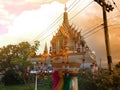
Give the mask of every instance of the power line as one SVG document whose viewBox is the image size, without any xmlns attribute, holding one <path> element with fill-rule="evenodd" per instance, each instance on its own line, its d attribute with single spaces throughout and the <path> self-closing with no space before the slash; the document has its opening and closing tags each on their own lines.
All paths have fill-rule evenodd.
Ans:
<svg viewBox="0 0 120 90">
<path fill-rule="evenodd" d="M 74 9 L 74 5 L 75 7 L 81 0 L 76 1 L 78 2 L 73 2 L 68 8 L 68 13 L 73 7 Z"/>
<path fill-rule="evenodd" d="M 91 36 L 104 28 L 105 27 L 103 27 L 99 29 L 85 37 L 83 38 L 85 39 L 89 38 Z M 116 26 L 120 25 L 120 24 L 116 23 L 118 24 L 114 24 L 107 26 L 109 27 Z"/>
<path fill-rule="evenodd" d="M 91 2 L 87 5 L 85 6 L 87 7 L 85 7 L 81 10 L 75 15 L 71 18 L 70 17 L 70 21 L 72 19 L 80 13 L 85 9 L 91 4 L 92 4 L 93 1 Z"/>
<path fill-rule="evenodd" d="M 42 42 L 44 40 L 51 35 L 51 33 L 56 32 L 54 31 L 48 34 L 48 35 L 41 40 Z M 66 28 L 65 27 L 65 29 L 66 29 Z"/>
<path fill-rule="evenodd" d="M 83 36 L 84 36 L 90 33 L 101 26 L 103 23 L 102 23 L 98 25 L 89 31 L 83 34 Z M 108 18 L 108 20 L 112 19 L 116 17 L 120 16 L 120 15 L 115 15 L 117 16 Z M 48 37 L 46 36 L 46 38 L 45 36 L 42 40 L 41 38 L 42 41 Z M 50 35 L 50 34 L 56 31 L 56 30 L 52 32 L 48 35 L 49 37 Z"/>
<path fill-rule="evenodd" d="M 102 23 L 93 28 L 83 34 L 84 37 L 87 33 L 88 34 L 98 28 L 102 25 L 104 24 Z M 108 18 L 108 20 L 110 20 L 116 17 L 120 16 L 120 15 L 115 15 L 117 16 Z"/>
<path fill-rule="evenodd" d="M 103 24 L 101 24 L 97 26 L 83 35 L 81 36 L 85 36 L 85 35 L 90 33 L 101 26 Z M 42 41 L 46 39 L 47 37 L 51 35 L 51 33 L 55 32 L 54 31 L 50 33 L 48 34 L 50 35 L 48 35 L 42 39 L 40 40 Z M 103 28 L 103 27 L 102 26 L 102 28 Z"/>
<path fill-rule="evenodd" d="M 102 25 L 104 24 L 101 24 L 97 26 L 91 30 L 83 34 L 83 36 L 87 35 L 88 34 L 94 30 L 98 28 Z"/>
<path fill-rule="evenodd" d="M 72 19 L 80 13 L 90 5 L 94 2 L 92 0 L 90 3 L 81 10 L 76 14 L 72 17 L 71 16 L 70 21 Z"/>
<path fill-rule="evenodd" d="M 62 19 L 61 14 L 57 19 L 56 18 L 54 22 L 53 20 L 53 23 L 48 26 L 45 30 L 45 33 L 44 31 L 41 33 L 36 36 L 38 37 L 36 37 L 31 41 L 33 41 L 40 36 L 42 36 L 48 32 L 49 30 L 53 28 L 54 25 L 55 27 L 55 23 L 56 24 Z M 73 2 L 72 3 L 69 7 L 71 7 L 73 4 L 74 6 L 74 4 L 76 1 L 76 0 Z M 73 7 L 71 9 L 67 9 L 70 11 Z M 79 0 L 79 1 L 80 1 L 81 0 Z M 78 3 L 79 2 L 77 2 L 77 3 Z"/>
<path fill-rule="evenodd" d="M 77 6 L 78 7 L 79 4 L 81 2 L 79 1 L 78 3 L 77 2 L 75 3 L 74 7 L 72 7 L 73 10 L 71 12 L 69 11 L 67 11 L 71 13 L 72 12 L 73 13 L 75 12 Z M 83 1 L 81 3 L 85 2 L 85 0 Z M 74 9 L 73 8 L 74 8 Z M 77 9 L 78 9 L 78 8 Z"/>
<path fill-rule="evenodd" d="M 76 0 L 68 7 L 68 12 L 70 12 L 81 0 L 76 1 Z M 70 9 L 70 7 L 71 7 L 71 8 Z M 56 30 L 55 29 L 55 31 L 56 31 Z"/>
<path fill-rule="evenodd" d="M 120 13 L 120 10 L 114 0 L 112 0 L 113 3 Z"/>
<path fill-rule="evenodd" d="M 42 36 L 51 29 L 54 28 L 52 27 L 56 25 L 54 24 L 56 24 L 62 19 L 61 15 L 56 19 L 55 19 L 53 23 L 48 26 L 45 30 L 46 31 L 44 31 L 36 36 L 33 40 L 34 40 L 40 36 Z"/>
<path fill-rule="evenodd" d="M 90 5 L 93 1 L 90 3 L 80 11 L 78 11 L 80 12 L 76 14 L 78 14 Z M 55 29 L 55 31 L 56 31 L 56 30 Z"/>
<path fill-rule="evenodd" d="M 81 9 L 84 10 L 86 8 Z M 79 12 L 80 14 L 80 11 Z"/>
<path fill-rule="evenodd" d="M 100 26 L 102 25 L 100 25 L 96 27 L 90 31 L 89 31 L 86 33 L 84 34 L 87 34 L 96 28 Z M 43 41 L 46 37 L 42 39 Z M 56 31 L 57 30 L 53 31 L 52 33 Z M 88 7 L 90 5 L 85 6 Z M 51 32 L 50 34 L 47 36 L 50 36 Z M 83 9 L 82 8 L 82 10 L 83 10 Z M 80 12 L 79 11 L 79 13 L 80 13 Z"/>
<path fill-rule="evenodd" d="M 52 28 L 52 25 L 55 25 L 56 23 L 59 22 L 59 20 L 63 17 L 60 17 L 61 15 L 51 25 L 49 25 L 49 27 L 46 30 L 49 29 L 50 30 L 49 28 Z M 70 9 L 74 8 L 76 4 L 76 6 L 78 1 L 76 3 L 74 2 L 69 6 L 70 9 L 68 9 L 70 11 Z M 43 32 L 38 35 L 36 38 L 38 37 L 41 36 L 41 35 L 44 36 L 45 33 L 49 31 Z M 74 18 L 76 15 L 79 14 L 82 10 L 76 14 L 75 16 L 74 16 L 71 19 Z M 87 8 L 90 5 L 88 4 L 88 6 L 84 7 Z M 71 5 L 72 7 L 70 8 Z M 84 10 L 84 8 L 83 9 Z M 92 2 L 91 2 L 92 3 Z M 73 5 L 73 6 L 72 5 Z M 56 31 L 56 30 L 55 30 Z"/>
<path fill-rule="evenodd" d="M 103 29 L 103 27 L 99 29 L 85 37 L 83 38 L 86 39 L 92 35 L 96 33 L 102 29 Z"/>
</svg>

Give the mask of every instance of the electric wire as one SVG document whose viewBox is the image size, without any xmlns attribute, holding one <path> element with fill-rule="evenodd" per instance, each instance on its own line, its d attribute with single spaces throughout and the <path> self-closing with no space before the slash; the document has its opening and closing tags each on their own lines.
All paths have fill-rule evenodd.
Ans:
<svg viewBox="0 0 120 90">
<path fill-rule="evenodd" d="M 91 2 L 87 5 L 81 10 L 71 18 L 70 17 L 70 21 L 72 19 L 80 13 L 85 9 L 91 4 L 92 4 L 93 1 Z"/>
<path fill-rule="evenodd" d="M 98 25 L 91 29 L 87 32 L 82 35 L 83 37 L 87 37 L 85 36 L 91 33 L 94 33 L 97 32 L 95 30 L 104 24 L 102 23 Z M 47 37 L 51 35 L 51 33 L 55 32 L 54 31 L 52 32 L 47 36 L 40 40 L 42 41 L 46 39 Z M 115 17 L 120 16 L 120 15 L 116 15 Z M 114 18 L 110 18 L 108 20 L 112 19 Z M 101 29 L 104 27 L 100 28 Z M 99 30 L 98 29 L 98 31 L 99 31 Z M 96 32 L 94 32 L 94 31 L 95 31 Z"/>
<path fill-rule="evenodd" d="M 49 30 L 53 28 L 54 25 L 55 27 L 55 23 L 56 24 L 62 19 L 61 15 L 62 17 L 62 13 L 58 18 L 54 20 L 52 24 L 51 24 L 41 33 L 36 36 L 38 37 L 36 37 L 31 41 L 33 41 L 37 38 L 41 36 L 45 36 L 43 35 L 46 34 Z M 76 0 L 73 2 L 72 3 L 69 7 L 71 7 L 73 4 L 74 6 L 74 4 L 76 1 Z M 71 9 L 67 9 L 70 11 L 73 7 Z M 81 0 L 79 0 L 79 1 L 80 1 Z M 77 3 L 78 3 L 79 2 L 77 2 Z M 44 33 L 44 31 L 45 31 L 45 32 Z"/>
<path fill-rule="evenodd" d="M 84 36 L 88 34 L 94 30 L 98 28 L 102 25 L 104 24 L 101 24 L 99 25 L 85 33 L 82 35 Z"/>
<path fill-rule="evenodd" d="M 105 28 L 103 27 L 93 32 L 87 36 L 83 38 L 85 39 L 89 38 L 91 36 L 101 30 Z M 118 24 L 112 24 L 106 27 L 108 27 L 116 26 L 120 25 L 120 24 L 116 23 Z"/>
<path fill-rule="evenodd" d="M 101 27 L 101 28 L 91 33 L 85 37 L 83 35 L 84 39 L 86 39 L 92 35 L 103 29 L 103 27 Z"/>
<path fill-rule="evenodd" d="M 78 2 L 76 2 L 74 6 L 73 6 L 71 10 L 72 11 L 68 10 L 69 14 L 74 13 L 78 8 L 79 10 L 78 4 L 79 6 L 80 1 Z M 84 1 L 86 0 L 82 1 L 81 2 L 82 3 L 86 2 Z"/>
<path fill-rule="evenodd" d="M 92 31 L 93 30 L 99 27 L 98 25 L 97 27 L 84 34 L 85 35 Z M 43 39 L 42 39 L 43 41 L 46 37 Z M 90 5 L 89 3 L 88 6 L 86 8 Z M 75 17 L 77 14 L 74 16 Z M 100 26 L 101 26 L 101 25 L 100 24 Z M 53 32 L 52 31 L 52 33 L 53 33 Z M 50 35 L 50 34 L 49 33 L 49 35 Z"/>
<path fill-rule="evenodd" d="M 112 0 L 112 1 L 114 5 L 118 10 L 120 13 L 120 10 L 114 0 Z"/>
<path fill-rule="evenodd" d="M 70 10 L 74 8 L 81 0 L 76 1 L 78 2 L 73 2 L 68 8 L 68 12 L 70 12 Z"/>
<path fill-rule="evenodd" d="M 88 38 L 102 29 L 103 29 L 103 27 L 97 30 L 98 31 L 93 32 L 86 37 L 84 38 L 87 39 Z M 112 25 L 110 26 L 114 26 L 116 25 Z M 95 30 L 97 28 L 96 26 Z M 110 27 L 109 25 L 108 27 Z M 100 26 L 101 26 L 101 25 L 100 24 Z M 98 27 L 99 27 L 99 26 L 98 25 Z M 89 32 L 90 32 L 90 31 L 89 30 Z"/>
<path fill-rule="evenodd" d="M 91 29 L 87 32 L 82 35 L 83 36 L 84 36 L 92 32 L 98 28 L 102 25 L 104 24 L 102 23 L 98 25 Z M 117 16 L 108 18 L 108 20 L 110 20 L 116 17 L 120 16 L 120 15 L 115 15 Z"/>
<path fill-rule="evenodd" d="M 85 38 L 83 39 L 87 39 L 91 36 L 95 34 L 99 31 L 105 28 L 103 27 L 102 27 L 97 30 L 96 30 L 96 28 L 102 25 L 102 24 L 98 26 L 93 30 L 95 30 L 97 31 L 95 31 L 91 33 L 91 32 L 88 33 L 90 34 L 86 36 L 84 35 L 81 36 Z M 118 24 L 114 24 L 107 26 L 109 27 L 116 26 L 120 25 L 120 24 L 116 23 Z M 41 41 L 43 41 L 52 34 L 47 35 L 49 36 L 43 38 Z"/>
<path fill-rule="evenodd" d="M 90 29 L 89 31 L 84 32 L 83 36 L 87 35 L 88 34 L 98 28 L 102 25 L 104 24 L 102 23 L 98 25 L 95 25 L 95 27 Z M 116 16 L 108 18 L 108 20 L 111 20 L 115 18 L 115 17 L 119 17 L 120 15 L 116 15 Z"/>
<path fill-rule="evenodd" d="M 80 12 L 76 14 L 78 14 L 90 5 L 93 1 L 90 3 L 80 11 L 78 11 Z M 74 18 L 74 17 L 73 16 L 73 18 Z"/>
<path fill-rule="evenodd" d="M 92 0 L 90 3 L 85 6 L 85 7 L 72 17 L 69 19 L 71 20 L 84 10 L 94 2 Z"/>
</svg>

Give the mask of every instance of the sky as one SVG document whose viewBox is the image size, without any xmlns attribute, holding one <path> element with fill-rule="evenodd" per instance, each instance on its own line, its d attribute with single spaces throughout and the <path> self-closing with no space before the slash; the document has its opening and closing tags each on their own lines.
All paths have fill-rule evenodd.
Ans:
<svg viewBox="0 0 120 90">
<path fill-rule="evenodd" d="M 87 43 L 91 49 L 95 51 L 97 57 L 97 61 L 98 63 L 101 58 L 103 63 L 107 63 L 106 56 L 106 52 L 104 36 L 104 30 L 99 28 L 102 28 L 103 26 L 101 24 L 103 23 L 102 8 L 97 3 L 92 0 L 0 0 L 0 47 L 7 46 L 5 45 L 11 44 L 15 44 L 19 43 L 23 41 L 27 41 L 31 43 L 35 40 L 39 40 L 40 42 L 40 48 L 38 52 L 42 54 L 46 41 L 49 47 L 50 43 L 49 42 L 52 37 L 57 31 L 62 23 L 62 19 L 64 10 L 65 3 L 66 4 L 68 12 L 70 25 L 71 24 L 73 24 L 75 28 L 79 29 L 83 33 L 81 33 L 84 37 Z M 108 0 L 111 1 L 106 0 L 108 4 L 109 3 L 111 2 L 111 3 L 114 7 L 114 10 L 108 13 L 107 11 L 107 13 L 108 25 L 110 41 L 110 46 L 112 59 L 113 63 L 117 63 L 120 59 L 120 29 L 119 31 L 120 25 L 120 0 Z M 85 33 L 99 25 L 101 25 L 100 27 L 93 30 L 96 30 L 101 29 L 97 32 L 93 34 L 91 36 L 90 33 L 86 35 Z M 114 5 L 112 1 L 116 2 L 116 6 Z M 86 6 L 90 3 L 92 3 L 87 7 Z M 85 9 L 82 8 L 86 7 Z"/>
</svg>

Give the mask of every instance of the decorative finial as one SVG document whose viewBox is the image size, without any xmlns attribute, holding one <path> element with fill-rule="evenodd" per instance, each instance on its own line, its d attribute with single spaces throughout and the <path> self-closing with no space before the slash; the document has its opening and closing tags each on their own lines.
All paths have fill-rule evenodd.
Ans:
<svg viewBox="0 0 120 90">
<path fill-rule="evenodd" d="M 66 4 L 65 3 L 65 8 L 64 9 L 66 13 L 67 9 Z"/>
<path fill-rule="evenodd" d="M 44 54 L 48 54 L 47 43 L 45 43 Z"/>
</svg>

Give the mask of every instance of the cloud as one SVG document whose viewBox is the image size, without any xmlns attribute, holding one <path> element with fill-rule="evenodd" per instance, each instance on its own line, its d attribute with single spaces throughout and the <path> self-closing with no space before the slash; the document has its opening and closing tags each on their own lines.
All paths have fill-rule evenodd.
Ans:
<svg viewBox="0 0 120 90">
<path fill-rule="evenodd" d="M 42 7 L 36 10 L 26 11 L 25 11 L 20 14 L 14 21 L 12 26 L 9 31 L 9 32 L 13 34 L 14 33 L 21 34 L 19 33 L 24 34 L 25 32 L 29 33 L 32 33 L 39 30 L 39 31 L 43 31 L 46 27 L 50 25 L 52 21 L 52 19 L 56 17 L 57 19 L 57 15 L 59 15 L 63 9 L 63 5 L 56 2 L 54 2 L 50 4 L 45 4 L 41 6 Z M 56 10 L 56 6 L 58 10 L 57 12 Z M 48 10 L 49 7 L 49 12 Z"/>
<path fill-rule="evenodd" d="M 0 8 L 4 8 L 6 10 L 10 13 L 17 14 L 19 14 L 23 11 L 32 10 L 40 8 L 41 5 L 54 2 L 57 1 L 55 2 L 65 3 L 69 0 L 3 0 L 5 1 L 1 0 L 0 3 Z"/>
<path fill-rule="evenodd" d="M 22 13 L 23 11 L 32 10 L 40 8 L 41 3 L 40 5 L 40 3 L 29 3 L 31 2 L 27 3 L 29 2 L 24 2 L 23 0 L 19 1 L 21 0 L 18 0 L 14 2 L 12 1 L 14 0 L 9 0 L 8 2 L 4 2 L 4 9 L 8 11 L 10 13 L 18 15 Z"/>
<path fill-rule="evenodd" d="M 2 34 L 8 33 L 7 27 L 3 25 L 0 25 L 0 36 L 1 34 L 4 35 Z"/>
<path fill-rule="evenodd" d="M 36 10 L 41 8 L 41 5 L 47 4 L 48 2 L 48 4 L 53 2 L 54 1 L 56 0 L 0 0 L 0 24 L 5 25 L 11 25 L 12 24 L 14 19 L 18 16 L 19 16 L 25 12 L 26 11 L 27 12 Z M 61 1 L 57 0 L 55 1 L 63 2 L 61 3 L 68 1 L 66 0 L 62 0 L 64 1 L 60 0 Z"/>
<path fill-rule="evenodd" d="M 23 0 L 0 0 L 0 25 L 2 25 L 1 28 L 2 26 L 0 33 L 0 34 L 4 34 L 8 32 L 8 30 L 7 30 L 9 26 L 10 26 L 14 23 L 14 19 L 16 19 L 16 17 L 22 13 L 22 12 L 32 10 L 41 8 L 40 7 L 40 3 L 27 3 Z"/>
<path fill-rule="evenodd" d="M 64 7 L 64 5 L 60 3 L 56 2 L 53 2 L 49 4 L 44 4 L 39 7 L 38 9 L 30 10 L 26 10 L 20 13 L 22 14 L 19 15 L 14 17 L 12 24 L 8 25 L 6 26 L 8 27 L 6 27 L 9 31 L 5 34 L 1 36 L 0 37 L 0 44 L 1 42 L 0 46 L 6 45 L 9 44 L 14 44 L 18 43 L 22 41 L 31 41 L 39 34 L 45 30 L 46 30 L 46 29 L 51 23 L 52 22 L 62 13 L 63 13 Z M 41 34 L 38 39 L 37 37 L 37 40 L 42 37 L 41 36 Z M 58 25 L 56 28 L 55 26 L 55 29 L 59 27 Z M 44 37 L 44 33 L 42 36 Z M 41 46 L 44 47 L 44 46 L 45 45 Z M 46 39 L 45 41 L 47 42 Z M 57 11 L 56 9 L 57 7 Z"/>
<path fill-rule="evenodd" d="M 41 35 L 41 32 L 45 31 L 48 26 L 52 24 L 51 23 L 54 23 L 54 20 L 58 18 L 59 16 L 63 14 L 64 6 L 64 4 L 69 0 L 0 0 L 0 20 L 1 18 L 0 24 L 2 28 L 1 31 L 5 35 L 0 36 L 0 46 L 1 46 L 13 43 L 17 43 L 21 41 L 30 41 L 36 37 L 37 36 L 39 37 L 36 39 L 40 40 L 42 36 L 48 35 L 49 33 L 48 31 L 52 32 L 53 31 L 59 28 L 60 27 L 58 26 L 62 24 L 60 20 L 57 24 L 58 25 L 53 24 L 54 25 L 52 29 L 47 29 L 46 34 Z M 102 9 L 96 2 L 95 2 L 81 12 L 71 20 L 70 19 L 70 23 L 73 23 L 82 29 L 82 35 L 103 22 Z M 104 30 L 102 29 L 96 33 L 89 36 L 86 40 L 88 45 L 95 51 L 97 56 L 97 60 L 101 59 L 100 58 L 104 59 L 105 62 L 107 62 L 106 57 L 106 52 L 104 36 Z M 112 55 L 115 60 L 119 60 L 120 58 L 119 54 L 120 50 L 119 48 L 120 44 L 119 26 L 112 26 L 110 28 L 109 26 L 110 32 L 109 31 L 110 36 L 110 40 L 111 48 Z M 86 0 L 82 0 L 80 3 L 68 12 L 69 18 L 69 19 L 74 16 L 77 12 L 83 9 L 83 6 L 85 6 L 91 1 Z M 120 18 L 118 17 L 116 17 L 114 16 L 119 14 L 119 12 L 115 8 L 113 12 L 107 13 L 108 18 L 110 18 L 112 19 L 109 19 L 108 24 L 109 25 L 117 23 L 120 23 Z M 41 45 L 40 49 L 44 48 L 44 42 L 42 42 Z M 48 38 L 47 39 L 43 39 L 43 41 L 49 41 Z M 117 5 L 120 4 L 119 2 L 118 4 L 118 0 L 115 0 L 116 3 L 117 1 Z M 93 30 L 97 31 L 99 28 Z M 37 35 L 40 34 L 39 36 Z"/>
<path fill-rule="evenodd" d="M 27 2 L 37 2 L 46 3 L 50 3 L 56 1 L 61 3 L 65 3 L 69 0 L 24 0 Z"/>
<path fill-rule="evenodd" d="M 84 39 L 88 42 L 87 43 L 90 47 L 91 48 L 96 52 L 96 54 L 98 62 L 99 62 L 100 58 L 103 58 L 106 63 L 107 61 L 106 50 L 104 34 L 104 29 L 102 29 L 98 31 L 97 30 L 103 27 L 102 24 L 99 28 L 93 29 L 94 28 L 99 25 L 103 23 L 103 17 L 102 8 L 96 3 L 92 3 L 92 4 L 81 12 L 74 18 L 71 21 L 77 25 L 82 29 L 82 34 L 83 36 L 85 32 L 88 32 L 91 30 L 91 36 L 90 33 L 88 34 L 90 35 L 86 35 L 84 36 L 88 38 Z M 115 24 L 119 24 L 119 25 L 116 25 L 109 27 L 110 43 L 111 54 L 113 58 L 113 63 L 115 62 L 119 62 L 117 61 L 120 60 L 120 55 L 119 57 L 120 50 L 119 45 L 120 47 L 120 40 L 119 35 L 120 31 L 119 30 L 120 26 L 120 19 L 118 15 L 119 15 L 119 13 L 116 9 L 116 7 L 113 12 L 109 12 L 109 14 L 107 11 L 108 22 L 108 26 L 111 25 Z M 75 14 L 79 11 L 82 10 L 83 6 L 82 8 L 83 5 L 80 6 L 82 7 L 79 6 L 80 9 L 76 8 L 74 12 Z M 96 33 L 92 34 L 92 32 L 93 32 L 96 31 Z M 72 15 L 69 16 L 72 17 Z M 88 3 L 87 0 L 86 2 Z"/>
</svg>

